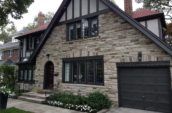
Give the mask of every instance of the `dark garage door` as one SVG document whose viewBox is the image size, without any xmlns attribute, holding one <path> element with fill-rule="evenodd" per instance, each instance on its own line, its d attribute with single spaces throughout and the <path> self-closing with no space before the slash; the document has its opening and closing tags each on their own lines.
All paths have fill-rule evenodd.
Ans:
<svg viewBox="0 0 172 113">
<path fill-rule="evenodd" d="M 152 111 L 156 111 L 166 113 L 171 113 L 171 107 L 172 109 L 171 102 L 171 89 L 169 63 L 167 62 L 148 62 L 146 63 L 128 63 L 118 64 L 118 71 L 119 99 L 119 103 L 120 107 L 124 107 L 140 109 Z"/>
</svg>

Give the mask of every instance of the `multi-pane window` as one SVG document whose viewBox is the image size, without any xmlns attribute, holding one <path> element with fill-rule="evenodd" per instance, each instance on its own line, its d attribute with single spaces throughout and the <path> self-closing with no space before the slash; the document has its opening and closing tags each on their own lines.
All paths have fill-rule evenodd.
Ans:
<svg viewBox="0 0 172 113">
<path fill-rule="evenodd" d="M 34 48 L 34 38 L 32 37 L 30 37 L 26 39 L 26 48 L 29 52 L 29 50 L 33 50 Z"/>
<path fill-rule="evenodd" d="M 33 72 L 34 70 L 32 68 L 28 67 L 23 67 L 21 68 L 20 66 L 19 70 L 19 74 L 18 79 L 19 82 L 33 82 Z"/>
<path fill-rule="evenodd" d="M 68 24 L 67 29 L 68 27 L 68 40 L 75 40 L 80 39 L 87 38 L 95 36 L 99 35 L 98 34 L 98 19 L 97 17 L 93 17 L 91 18 L 83 19 L 79 21 L 78 21 Z"/>
<path fill-rule="evenodd" d="M 63 82 L 66 83 L 83 84 L 102 85 L 104 84 L 104 74 L 103 61 L 103 57 L 93 57 L 95 58 L 87 57 L 89 58 L 84 58 L 64 59 L 63 64 Z"/>
</svg>

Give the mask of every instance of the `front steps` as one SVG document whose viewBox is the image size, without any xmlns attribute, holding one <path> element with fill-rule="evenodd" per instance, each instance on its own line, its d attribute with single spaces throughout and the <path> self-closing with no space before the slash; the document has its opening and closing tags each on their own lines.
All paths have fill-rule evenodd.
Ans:
<svg viewBox="0 0 172 113">
<path fill-rule="evenodd" d="M 46 97 L 47 97 L 51 94 L 47 93 L 43 94 L 33 92 L 29 92 L 27 93 L 23 93 L 21 97 L 20 95 L 18 98 L 20 100 L 36 103 L 43 103 L 45 101 Z"/>
</svg>

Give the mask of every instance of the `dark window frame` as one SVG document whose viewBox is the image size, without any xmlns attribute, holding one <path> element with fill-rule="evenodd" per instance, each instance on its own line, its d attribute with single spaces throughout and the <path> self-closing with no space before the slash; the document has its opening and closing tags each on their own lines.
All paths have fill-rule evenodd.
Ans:
<svg viewBox="0 0 172 113">
<path fill-rule="evenodd" d="M 19 66 L 19 71 L 18 71 L 18 81 L 19 83 L 34 83 L 34 67 L 32 66 L 21 65 Z M 31 80 L 29 80 L 29 72 L 31 70 Z M 25 75 L 25 71 L 26 71 L 27 75 Z M 23 75 L 21 75 L 21 70 Z M 27 78 L 26 77 L 27 77 Z M 26 78 L 26 79 L 25 79 Z"/>
<path fill-rule="evenodd" d="M 34 37 L 30 37 L 26 38 L 26 51 L 32 51 L 34 48 Z"/>
<path fill-rule="evenodd" d="M 103 86 L 104 84 L 104 61 L 103 56 L 95 56 L 93 57 L 85 57 L 71 58 L 67 58 L 63 59 L 62 74 L 62 81 L 63 83 L 76 84 L 94 85 L 98 85 Z M 93 63 L 94 71 L 93 69 L 94 73 L 94 80 L 93 82 L 89 82 L 88 79 L 88 64 L 86 64 L 90 61 L 91 61 L 95 62 Z M 101 62 L 102 64 L 102 79 L 101 83 L 99 80 L 98 82 L 97 67 L 97 62 Z M 84 78 L 83 82 L 80 78 L 79 80 L 79 72 L 81 68 L 80 63 L 84 63 L 85 67 Z M 70 66 L 69 73 L 69 79 L 68 83 L 66 80 L 65 82 L 65 64 L 67 64 L 68 62 Z M 74 82 L 74 78 L 72 70 L 73 70 L 73 64 L 74 62 L 77 63 L 77 82 Z"/>
<path fill-rule="evenodd" d="M 67 38 L 67 41 L 71 41 L 76 40 L 85 39 L 95 37 L 99 35 L 99 21 L 98 16 L 92 16 L 94 17 L 85 18 L 69 23 L 67 23 L 67 28 L 66 26 L 67 30 L 66 29 L 67 33 L 66 31 L 67 36 L 66 34 Z M 85 31 L 84 29 L 83 31 L 83 26 L 82 21 L 84 19 L 88 21 L 88 36 L 85 37 L 85 34 L 84 36 L 82 35 L 86 33 L 82 33 L 84 32 L 82 31 L 86 32 Z M 96 35 L 92 35 L 91 32 L 92 32 L 92 28 L 91 24 L 95 19 L 97 22 L 97 27 L 96 31 L 97 29 L 97 34 Z M 70 26 L 72 26 L 73 24 L 75 35 L 73 39 L 71 39 L 71 34 L 70 36 L 69 30 Z M 77 35 L 77 24 L 80 23 L 80 28 L 81 26 L 80 32 L 80 36 L 81 34 L 80 39 Z"/>
</svg>

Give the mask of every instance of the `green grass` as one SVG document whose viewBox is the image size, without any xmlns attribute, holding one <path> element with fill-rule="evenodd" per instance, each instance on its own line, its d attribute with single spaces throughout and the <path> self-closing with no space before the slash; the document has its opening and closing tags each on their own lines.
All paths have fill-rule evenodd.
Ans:
<svg viewBox="0 0 172 113">
<path fill-rule="evenodd" d="M 32 112 L 25 111 L 15 108 L 11 108 L 4 110 L 0 111 L 0 113 L 30 113 Z"/>
</svg>

